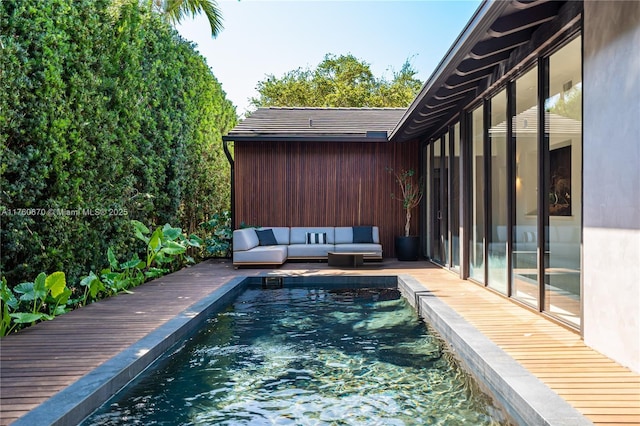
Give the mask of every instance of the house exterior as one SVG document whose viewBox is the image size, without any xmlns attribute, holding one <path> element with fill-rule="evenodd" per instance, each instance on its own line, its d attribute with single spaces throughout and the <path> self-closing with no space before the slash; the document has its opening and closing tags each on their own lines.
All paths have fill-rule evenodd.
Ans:
<svg viewBox="0 0 640 426">
<path fill-rule="evenodd" d="M 385 257 L 394 257 L 394 236 L 403 232 L 403 213 L 401 204 L 390 196 L 399 190 L 389 170 L 403 167 L 417 170 L 420 166 L 420 142 L 416 140 L 401 144 L 389 144 L 388 135 L 404 114 L 405 109 L 391 108 L 261 108 L 242 122 L 225 137 L 234 142 L 233 191 L 234 204 L 233 213 L 236 228 L 242 224 L 266 226 L 378 226 Z M 418 233 L 418 220 L 413 220 L 414 234 Z"/>
<path fill-rule="evenodd" d="M 587 345 L 640 373 L 640 54 L 640 1 L 569 1 L 515 0 L 483 2 L 410 106 L 401 112 L 378 111 L 384 119 L 353 110 L 313 110 L 333 117 L 331 137 L 308 131 L 316 122 L 305 109 L 307 128 L 276 136 L 269 127 L 276 123 L 287 125 L 285 117 L 301 109 L 259 110 L 224 138 L 235 143 L 235 220 L 262 225 L 379 225 L 385 256 L 394 256 L 392 238 L 402 231 L 402 208 L 389 197 L 395 186 L 385 168 L 419 170 L 425 184 L 425 198 L 413 230 L 421 237 L 422 256 L 464 278 L 479 284 L 580 333 Z M 349 132 L 359 129 L 359 139 Z"/>
</svg>

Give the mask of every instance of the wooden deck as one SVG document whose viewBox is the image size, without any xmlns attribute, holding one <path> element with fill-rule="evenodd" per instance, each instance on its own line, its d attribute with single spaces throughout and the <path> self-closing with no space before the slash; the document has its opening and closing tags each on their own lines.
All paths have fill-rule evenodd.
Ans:
<svg viewBox="0 0 640 426">
<path fill-rule="evenodd" d="M 266 270 L 256 269 L 234 270 L 229 262 L 209 261 L 138 287 L 133 294 L 122 295 L 96 303 L 2 339 L 0 343 L 0 425 L 8 424 L 134 343 L 234 277 L 264 274 Z M 496 344 L 596 424 L 603 425 L 640 425 L 640 375 L 632 372 L 586 346 L 578 335 L 504 298 L 426 262 L 402 262 L 386 259 L 382 263 L 366 264 L 362 269 L 343 269 L 329 268 L 326 263 L 288 263 L 277 270 L 282 274 L 329 275 L 410 275 L 422 283 Z"/>
</svg>

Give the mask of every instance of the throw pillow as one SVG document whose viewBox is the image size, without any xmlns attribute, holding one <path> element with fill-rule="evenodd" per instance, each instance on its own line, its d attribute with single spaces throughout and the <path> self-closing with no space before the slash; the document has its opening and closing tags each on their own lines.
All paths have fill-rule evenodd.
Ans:
<svg viewBox="0 0 640 426">
<path fill-rule="evenodd" d="M 259 240 L 259 245 L 263 246 L 278 245 L 278 243 L 276 239 L 272 229 L 257 230 L 257 228 L 255 231 Z"/>
<path fill-rule="evenodd" d="M 327 242 L 327 237 L 326 233 L 319 233 L 321 232 L 315 233 L 309 232 L 307 233 L 306 234 L 306 243 L 309 244 L 326 244 Z"/>
<path fill-rule="evenodd" d="M 372 228 L 371 226 L 353 226 L 353 243 L 373 243 Z"/>
</svg>

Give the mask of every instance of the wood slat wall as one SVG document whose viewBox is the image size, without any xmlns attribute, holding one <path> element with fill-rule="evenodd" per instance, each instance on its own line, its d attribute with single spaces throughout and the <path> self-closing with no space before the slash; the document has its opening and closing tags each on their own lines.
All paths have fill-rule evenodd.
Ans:
<svg viewBox="0 0 640 426">
<path fill-rule="evenodd" d="M 394 257 L 394 236 L 402 234 L 404 227 L 404 213 L 400 202 L 392 199 L 391 194 L 399 192 L 399 187 L 387 168 L 419 170 L 419 142 L 411 142 L 399 144 L 383 143 L 348 143 L 330 142 L 320 143 L 298 142 L 236 142 L 234 147 L 235 165 L 235 201 L 236 227 L 242 223 L 259 226 L 341 226 L 374 225 L 379 227 L 385 257 Z M 412 233 L 417 234 L 419 213 L 415 210 L 412 222 Z"/>
</svg>

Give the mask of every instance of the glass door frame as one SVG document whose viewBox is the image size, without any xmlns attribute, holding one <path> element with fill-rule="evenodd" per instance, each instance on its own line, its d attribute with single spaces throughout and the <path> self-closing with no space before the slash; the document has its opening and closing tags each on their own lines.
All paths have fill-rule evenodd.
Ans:
<svg viewBox="0 0 640 426">
<path fill-rule="evenodd" d="M 455 149 L 456 137 L 455 130 L 457 126 L 460 132 L 463 127 L 458 116 L 455 121 L 444 130 L 441 136 L 430 141 L 424 150 L 425 163 L 427 174 L 425 193 L 426 197 L 429 201 L 424 217 L 428 226 L 427 242 L 424 246 L 428 258 L 435 263 L 459 273 L 462 269 L 463 247 L 460 229 L 463 192 L 462 178 L 463 162 L 464 157 L 463 150 L 462 135 L 458 135 L 458 164 L 456 165 Z M 459 194 L 458 203 L 458 221 L 453 221 L 452 196 L 456 182 L 454 178 L 454 170 L 457 166 L 459 176 L 457 181 Z M 453 265 L 453 252 L 454 248 L 452 223 L 458 223 L 458 265 Z M 439 154 L 436 156 L 436 144 L 439 144 Z M 434 188 L 437 176 L 438 188 Z M 438 200 L 435 199 L 438 194 Z"/>
</svg>

